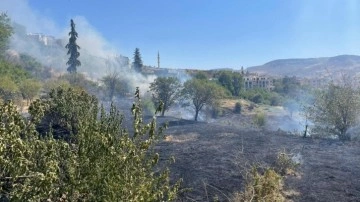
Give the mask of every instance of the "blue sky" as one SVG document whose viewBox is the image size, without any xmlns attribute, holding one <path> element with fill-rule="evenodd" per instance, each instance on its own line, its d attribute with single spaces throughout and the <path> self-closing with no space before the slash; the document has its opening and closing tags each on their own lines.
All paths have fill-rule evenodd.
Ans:
<svg viewBox="0 0 360 202">
<path fill-rule="evenodd" d="M 354 0 L 219 0 L 142 0 L 135 1 L 114 0 L 1 0 L 0 9 L 7 11 L 12 18 L 27 26 L 29 32 L 48 32 L 53 35 L 61 37 L 69 27 L 69 18 L 84 19 L 91 28 L 120 54 L 131 57 L 135 48 L 140 48 L 144 63 L 148 65 L 157 65 L 157 51 L 161 54 L 161 67 L 210 69 L 217 68 L 231 68 L 238 69 L 242 66 L 246 67 L 259 65 L 275 59 L 332 56 L 343 54 L 355 54 L 360 55 L 360 1 Z M 79 31 L 79 39 L 85 34 Z M 36 20 L 40 20 L 38 26 L 34 25 Z M 30 15 L 35 17 L 29 21 Z"/>
</svg>

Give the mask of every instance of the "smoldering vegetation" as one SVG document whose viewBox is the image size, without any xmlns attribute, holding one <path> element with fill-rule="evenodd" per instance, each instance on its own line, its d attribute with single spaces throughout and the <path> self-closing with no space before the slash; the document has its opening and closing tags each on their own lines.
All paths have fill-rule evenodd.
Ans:
<svg viewBox="0 0 360 202">
<path fill-rule="evenodd" d="M 154 115 L 155 108 L 149 86 L 158 77 L 174 76 L 183 83 L 197 75 L 187 75 L 186 70 L 158 69 L 147 66 L 147 72 L 136 72 L 131 67 L 131 59 L 121 55 L 82 17 L 76 17 L 76 21 L 79 34 L 80 58 L 82 64 L 78 69 L 84 80 L 93 82 L 96 90 L 90 92 L 98 97 L 107 111 L 113 103 L 124 116 L 124 125 L 131 133 L 133 120 L 130 108 L 134 102 L 134 92 L 136 87 L 140 88 L 145 123 L 155 117 L 158 125 L 167 124 L 169 128 L 165 132 L 165 139 L 154 148 L 160 153 L 162 163 L 174 156 L 176 160 L 171 166 L 172 180 L 183 179 L 182 189 L 179 196 L 179 201 L 208 201 L 216 198 L 222 201 L 231 201 L 235 192 L 244 191 L 249 168 L 253 165 L 275 167 L 277 154 L 284 151 L 290 155 L 293 162 L 299 165 L 297 170 L 283 176 L 285 185 L 282 193 L 287 200 L 300 201 L 356 201 L 360 196 L 358 179 L 360 160 L 356 157 L 360 154 L 358 142 L 342 142 L 330 136 L 320 138 L 312 133 L 312 128 L 317 125 L 310 120 L 310 114 L 304 108 L 314 105 L 314 98 L 311 90 L 289 88 L 295 83 L 286 84 L 284 79 L 280 85 L 284 85 L 274 91 L 285 98 L 277 100 L 276 94 L 260 91 L 249 93 L 234 98 L 229 95 L 224 95 L 223 100 L 231 98 L 230 104 L 220 103 L 205 107 L 200 112 L 198 121 L 194 121 L 194 107 L 184 104 L 184 100 L 176 102 L 163 117 Z M 10 43 L 10 49 L 7 53 L 7 60 L 15 62 L 19 61 L 22 54 L 31 56 L 50 70 L 48 80 L 66 77 L 66 62 L 68 57 L 64 47 L 67 42 L 67 28 L 60 32 L 60 36 L 55 37 L 44 34 L 32 34 L 24 26 L 14 23 L 15 32 Z M 103 78 L 110 75 L 121 81 L 122 90 L 109 97 Z M 359 137 L 359 126 L 355 124 L 346 130 L 353 141 Z M 214 71 L 208 80 L 216 80 L 218 72 Z M 241 109 L 235 113 L 235 102 L 240 103 Z M 305 132 L 307 138 L 303 138 Z"/>
</svg>

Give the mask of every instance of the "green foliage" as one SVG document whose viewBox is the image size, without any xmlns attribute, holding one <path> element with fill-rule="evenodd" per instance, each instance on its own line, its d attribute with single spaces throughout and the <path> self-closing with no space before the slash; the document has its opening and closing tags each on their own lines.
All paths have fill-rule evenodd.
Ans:
<svg viewBox="0 0 360 202">
<path fill-rule="evenodd" d="M 8 76 L 14 83 L 18 84 L 22 81 L 26 79 L 31 78 L 28 72 L 25 71 L 20 65 L 16 65 L 8 62 L 2 59 L 0 59 L 0 75 L 3 76 Z"/>
<path fill-rule="evenodd" d="M 225 88 L 234 96 L 239 96 L 244 87 L 243 88 L 244 82 L 244 80 L 242 74 L 237 72 L 225 71 L 221 71 L 218 76 L 218 80 L 221 85 Z"/>
<path fill-rule="evenodd" d="M 291 77 L 285 76 L 285 77 L 274 81 L 274 87 L 275 85 L 274 91 L 281 94 L 293 97 L 297 96 L 298 91 L 301 89 L 301 86 L 297 78 L 295 77 Z"/>
<path fill-rule="evenodd" d="M 264 100 L 264 99 L 262 95 L 263 94 L 255 94 L 250 100 L 255 103 L 259 104 L 263 102 Z"/>
<path fill-rule="evenodd" d="M 74 106 L 76 108 L 78 100 L 87 100 L 92 98 L 84 93 L 69 89 L 57 89 L 52 92 L 52 100 L 38 100 L 31 105 L 31 116 L 29 120 L 24 119 L 16 110 L 15 106 L 11 103 L 0 105 L 0 192 L 3 200 L 18 201 L 170 201 L 175 199 L 179 184 L 169 185 L 169 170 L 156 167 L 160 156 L 153 149 L 154 145 L 163 137 L 162 132 L 164 128 L 157 128 L 155 120 L 147 124 L 143 123 L 141 112 L 139 92 L 135 92 L 138 101 L 132 106 L 134 134 L 129 134 L 122 126 L 122 117 L 116 109 L 112 106 L 108 114 L 103 108 L 99 111 L 83 106 L 84 114 L 94 114 L 85 121 L 78 120 L 79 125 L 75 142 L 70 144 L 61 140 L 55 140 L 51 135 L 43 137 L 38 134 L 36 127 L 51 106 L 54 111 L 70 110 L 69 115 L 73 109 L 64 105 Z M 63 96 L 69 99 L 69 94 L 78 98 L 68 102 Z M 78 109 L 74 109 L 76 114 Z"/>
<path fill-rule="evenodd" d="M 17 84 L 8 76 L 0 76 L 0 97 L 4 100 L 13 100 L 18 93 L 19 93 L 19 89 Z"/>
<path fill-rule="evenodd" d="M 54 138 L 59 139 L 63 139 L 70 142 L 74 141 L 74 138 L 78 133 L 82 125 L 96 118 L 98 109 L 98 103 L 97 99 L 93 96 L 88 95 L 83 89 L 63 88 L 59 87 L 55 89 L 52 89 L 49 94 L 49 98 L 45 100 L 39 100 L 35 101 L 36 105 L 32 105 L 34 106 L 41 105 L 44 115 L 38 129 L 43 136 L 52 131 Z M 37 112 L 31 105 L 28 112 L 33 116 Z"/>
<path fill-rule="evenodd" d="M 242 107 L 240 102 L 236 102 L 235 105 L 234 109 L 234 113 L 240 114 L 241 113 L 241 109 Z"/>
<path fill-rule="evenodd" d="M 32 79 L 27 79 L 22 82 L 21 81 L 20 87 L 20 91 L 23 97 L 23 99 L 25 99 L 29 102 L 30 102 L 37 96 L 39 92 L 41 87 L 41 83 L 39 81 Z"/>
<path fill-rule="evenodd" d="M 251 89 L 244 91 L 240 92 L 242 97 L 258 104 L 265 104 L 269 105 L 272 104 L 272 100 L 276 97 L 275 99 L 279 98 L 281 100 L 280 95 L 275 92 L 270 91 L 265 89 L 257 88 L 253 89 Z"/>
<path fill-rule="evenodd" d="M 283 176 L 295 172 L 297 168 L 299 165 L 299 163 L 294 162 L 291 157 L 292 156 L 284 151 L 278 153 L 277 156 L 274 167 L 274 170 L 278 173 Z"/>
<path fill-rule="evenodd" d="M 205 72 L 201 71 L 198 71 L 194 76 L 195 79 L 206 80 L 208 80 L 208 76 Z"/>
<path fill-rule="evenodd" d="M 253 118 L 253 121 L 256 126 L 260 127 L 264 127 L 266 123 L 266 116 L 264 112 L 257 112 Z"/>
<path fill-rule="evenodd" d="M 116 95 L 120 95 L 124 96 L 127 92 L 128 86 L 126 82 L 121 80 L 120 77 L 119 73 L 115 71 L 111 72 L 102 78 L 101 80 L 105 87 L 109 100 L 113 100 L 114 96 Z"/>
<path fill-rule="evenodd" d="M 145 115 L 147 115 L 151 114 L 151 115 L 155 114 L 156 110 L 154 103 L 151 98 L 152 97 L 146 97 L 142 99 L 142 107 Z"/>
<path fill-rule="evenodd" d="M 55 79 L 47 80 L 45 83 L 44 81 L 43 87 L 43 91 L 48 94 L 49 93 L 50 93 L 52 89 L 55 89 L 59 87 L 66 88 L 70 88 L 71 86 L 68 80 L 61 78 L 57 79 Z"/>
<path fill-rule="evenodd" d="M 195 118 L 194 116 L 195 121 L 197 121 L 199 112 L 205 105 L 212 106 L 216 105 L 217 102 L 219 98 L 223 97 L 225 94 L 224 89 L 220 86 L 213 82 L 207 80 L 195 79 L 194 79 L 186 81 L 182 93 L 186 99 L 190 100 L 194 106 L 195 110 Z"/>
<path fill-rule="evenodd" d="M 180 96 L 182 86 L 180 82 L 177 78 L 173 77 L 157 77 L 154 82 L 150 84 L 150 89 L 152 93 L 153 99 L 155 105 L 159 105 L 162 101 L 163 106 L 163 110 L 161 111 L 161 115 L 164 116 L 165 112 L 166 111 L 173 105 Z"/>
<path fill-rule="evenodd" d="M 51 77 L 51 73 L 49 72 L 49 68 L 46 68 L 34 58 L 26 54 L 20 54 L 20 58 L 19 65 L 30 75 L 31 75 L 36 78 L 42 79 L 46 79 Z"/>
<path fill-rule="evenodd" d="M 214 107 L 213 105 L 210 111 L 211 111 L 211 117 L 215 119 L 219 117 L 224 115 L 224 112 L 222 108 L 216 105 Z"/>
<path fill-rule="evenodd" d="M 139 48 L 136 48 L 134 52 L 134 57 L 133 61 L 134 60 L 132 64 L 133 69 L 137 72 L 142 72 L 143 64 L 141 57 L 140 51 Z"/>
<path fill-rule="evenodd" d="M 325 89 L 316 92 L 315 97 L 314 104 L 306 108 L 307 114 L 309 114 L 309 119 L 314 123 L 314 127 L 312 131 L 312 135 L 333 135 L 337 136 L 341 140 L 350 140 L 350 136 L 347 133 L 348 129 L 358 124 L 358 115 L 360 111 L 360 94 L 359 90 L 349 83 L 344 83 L 337 85 L 331 84 Z"/>
<path fill-rule="evenodd" d="M 8 48 L 8 46 L 9 40 L 13 32 L 13 29 L 10 24 L 10 19 L 7 15 L 6 13 L 1 13 L 0 16 L 0 55 L 3 56 L 5 52 Z"/>
<path fill-rule="evenodd" d="M 97 94 L 99 89 L 98 84 L 98 83 L 89 79 L 87 79 L 85 75 L 81 73 L 78 73 L 74 74 L 66 74 L 59 77 L 58 80 L 53 83 L 54 84 L 59 86 L 60 85 L 68 85 L 73 87 L 74 88 L 79 88 L 86 89 L 87 92 L 93 95 L 95 95 Z"/>
<path fill-rule="evenodd" d="M 260 201 L 263 202 L 282 202 L 286 200 L 282 193 L 283 187 L 283 180 L 281 176 L 277 172 L 270 168 L 266 168 L 262 173 L 256 166 L 254 166 L 247 177 L 247 183 L 244 192 L 235 194 L 233 201 L 240 202 Z"/>
<path fill-rule="evenodd" d="M 81 63 L 78 59 L 78 58 L 80 55 L 79 51 L 80 47 L 81 46 L 77 45 L 76 41 L 78 37 L 78 34 L 75 29 L 75 24 L 71 18 L 70 24 L 71 28 L 71 30 L 69 33 L 69 40 L 68 44 L 64 47 L 69 50 L 68 51 L 67 54 L 70 55 L 69 59 L 66 64 L 70 66 L 66 70 L 70 73 L 76 73 L 77 71 L 77 66 L 80 66 L 81 64 Z"/>
<path fill-rule="evenodd" d="M 283 103 L 283 97 L 277 94 L 273 94 L 270 98 L 270 105 L 273 106 L 281 106 Z"/>
</svg>

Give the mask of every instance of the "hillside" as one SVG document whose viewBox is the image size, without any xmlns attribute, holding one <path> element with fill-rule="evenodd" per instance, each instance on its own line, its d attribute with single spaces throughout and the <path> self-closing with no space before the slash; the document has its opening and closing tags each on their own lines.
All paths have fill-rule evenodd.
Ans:
<svg viewBox="0 0 360 202">
<path fill-rule="evenodd" d="M 310 58 L 300 59 L 281 59 L 268 62 L 263 65 L 246 68 L 251 72 L 257 72 L 261 74 L 265 74 L 277 76 L 291 76 L 306 77 L 310 78 L 313 77 L 317 77 L 327 75 L 339 75 L 339 73 L 344 73 L 350 75 L 356 75 L 360 73 L 360 56 L 352 55 L 341 55 L 333 57 Z"/>
</svg>

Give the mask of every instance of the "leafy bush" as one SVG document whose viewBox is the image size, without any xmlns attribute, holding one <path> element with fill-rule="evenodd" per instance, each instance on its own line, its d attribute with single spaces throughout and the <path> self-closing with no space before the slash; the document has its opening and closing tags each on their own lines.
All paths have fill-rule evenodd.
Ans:
<svg viewBox="0 0 360 202">
<path fill-rule="evenodd" d="M 272 95 L 270 98 L 270 105 L 273 106 L 281 106 L 283 102 L 283 98 L 279 95 L 275 94 L 276 95 Z"/>
<path fill-rule="evenodd" d="M 107 114 L 103 108 L 98 111 L 84 106 L 84 114 L 94 114 L 88 117 L 86 121 L 78 120 L 78 128 L 75 142 L 70 144 L 62 140 L 57 140 L 53 138 L 50 131 L 49 136 L 41 137 L 36 130 L 36 126 L 43 118 L 50 105 L 56 111 L 61 112 L 66 108 L 71 113 L 76 104 L 67 102 L 60 97 L 70 93 L 81 100 L 86 100 L 90 97 L 84 93 L 69 89 L 53 91 L 61 102 L 50 100 L 38 100 L 31 105 L 32 115 L 28 121 L 18 113 L 15 106 L 10 102 L 0 106 L 0 190 L 2 200 L 19 201 L 165 201 L 174 200 L 180 184 L 170 185 L 169 178 L 169 170 L 156 167 L 160 155 L 153 150 L 154 145 L 162 138 L 163 127 L 157 128 L 154 120 L 147 124 L 143 123 L 139 101 L 132 105 L 133 121 L 133 134 L 129 134 L 122 126 L 122 117 L 113 106 Z M 139 99 L 138 90 L 135 96 Z"/>
<path fill-rule="evenodd" d="M 299 163 L 294 162 L 289 154 L 284 151 L 283 152 L 279 152 L 276 159 L 274 168 L 276 171 L 278 173 L 283 176 L 287 174 L 289 174 L 295 172 L 295 171 L 299 165 Z"/>
<path fill-rule="evenodd" d="M 283 185 L 283 180 L 281 176 L 274 170 L 270 168 L 266 168 L 262 173 L 257 167 L 253 167 L 251 171 L 247 177 L 247 181 L 244 192 L 240 193 L 236 193 L 232 201 L 241 202 L 253 201 L 272 202 L 279 202 L 286 201 L 282 193 Z"/>
<path fill-rule="evenodd" d="M 258 94 L 254 95 L 251 99 L 251 101 L 258 104 L 263 102 L 264 99 L 262 95 L 261 94 Z"/>
<path fill-rule="evenodd" d="M 266 122 L 266 117 L 264 112 L 257 112 L 254 117 L 253 120 L 254 124 L 258 126 L 258 127 L 262 127 L 265 126 Z"/>
<path fill-rule="evenodd" d="M 211 108 L 211 117 L 215 119 L 224 114 L 224 111 L 218 106 L 214 106 L 212 107 Z"/>
<path fill-rule="evenodd" d="M 44 115 L 41 120 L 41 124 L 37 126 L 38 131 L 43 135 L 45 135 L 51 131 L 55 139 L 63 139 L 67 141 L 72 141 L 79 131 L 81 126 L 92 120 L 96 119 L 97 114 L 98 110 L 98 102 L 96 98 L 86 93 L 84 90 L 80 89 L 66 88 L 59 87 L 51 90 L 49 94 L 49 98 L 35 101 L 29 109 L 29 113 L 34 117 L 34 113 L 38 113 L 38 111 L 34 111 L 34 107 L 40 105 L 43 111 Z"/>
<path fill-rule="evenodd" d="M 240 102 L 236 102 L 234 109 L 234 113 L 240 114 L 241 113 L 241 109 L 242 107 Z"/>
</svg>

